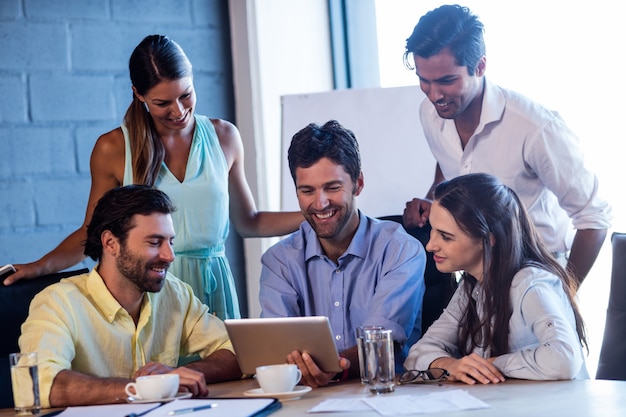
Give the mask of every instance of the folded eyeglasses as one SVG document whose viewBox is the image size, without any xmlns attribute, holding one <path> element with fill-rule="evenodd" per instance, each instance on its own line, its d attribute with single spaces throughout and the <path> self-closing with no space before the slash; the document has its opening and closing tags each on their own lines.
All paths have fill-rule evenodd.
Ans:
<svg viewBox="0 0 626 417">
<path fill-rule="evenodd" d="M 400 384 L 414 384 L 435 383 L 445 381 L 449 375 L 448 371 L 442 368 L 432 368 L 427 370 L 409 370 L 402 374 L 398 382 Z"/>
</svg>

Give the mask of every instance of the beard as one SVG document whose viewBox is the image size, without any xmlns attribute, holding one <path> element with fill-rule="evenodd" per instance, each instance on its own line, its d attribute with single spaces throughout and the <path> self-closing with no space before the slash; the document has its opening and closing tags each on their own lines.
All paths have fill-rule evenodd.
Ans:
<svg viewBox="0 0 626 417">
<path fill-rule="evenodd" d="M 169 263 L 160 261 L 146 262 L 139 256 L 135 254 L 123 244 L 121 248 L 121 253 L 116 262 L 117 270 L 130 281 L 135 284 L 140 291 L 145 292 L 159 292 L 163 287 L 165 278 Z M 153 270 L 154 268 L 163 269 L 162 273 Z M 157 277 L 153 277 L 150 275 L 157 275 Z"/>
<path fill-rule="evenodd" d="M 344 207 L 332 206 L 325 210 L 324 212 L 335 211 L 332 217 L 332 222 L 323 222 L 317 217 L 315 213 L 309 212 L 303 213 L 305 218 L 320 239 L 331 239 L 337 236 L 343 231 L 350 219 L 353 211 L 353 205 L 350 204 Z"/>
</svg>

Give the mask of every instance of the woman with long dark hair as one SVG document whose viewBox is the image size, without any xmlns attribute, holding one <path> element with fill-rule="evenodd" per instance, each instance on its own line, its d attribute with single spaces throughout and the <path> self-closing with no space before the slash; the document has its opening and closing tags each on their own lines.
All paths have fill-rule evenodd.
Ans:
<svg viewBox="0 0 626 417">
<path fill-rule="evenodd" d="M 433 253 L 437 268 L 444 273 L 462 271 L 462 280 L 454 296 L 440 317 L 411 349 L 404 366 L 407 370 L 446 369 L 450 379 L 469 383 L 495 383 L 504 381 L 505 377 L 541 380 L 588 378 L 583 352 L 586 341 L 583 322 L 575 301 L 576 281 L 543 246 L 527 213 L 514 191 L 489 174 L 470 174 L 445 181 L 437 186 L 429 219 L 432 230 L 426 249 Z"/>
</svg>

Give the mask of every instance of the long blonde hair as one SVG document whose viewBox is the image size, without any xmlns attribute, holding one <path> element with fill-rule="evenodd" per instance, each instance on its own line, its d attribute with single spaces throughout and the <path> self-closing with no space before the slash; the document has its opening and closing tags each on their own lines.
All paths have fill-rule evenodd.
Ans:
<svg viewBox="0 0 626 417">
<path fill-rule="evenodd" d="M 166 36 L 160 35 L 150 35 L 143 39 L 131 55 L 129 62 L 130 79 L 138 95 L 143 95 L 156 85 L 164 80 L 171 81 L 192 76 L 192 66 L 181 47 L 175 42 Z M 146 106 L 133 93 L 133 99 L 124 117 L 124 121 L 129 133 L 132 158 L 133 183 L 154 186 L 157 179 L 160 168 L 165 157 L 165 149 L 158 135 L 153 121 Z"/>
</svg>

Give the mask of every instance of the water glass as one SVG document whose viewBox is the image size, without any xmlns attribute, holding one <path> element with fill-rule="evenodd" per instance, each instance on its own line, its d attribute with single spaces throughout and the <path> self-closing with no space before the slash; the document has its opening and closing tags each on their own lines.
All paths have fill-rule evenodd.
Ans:
<svg viewBox="0 0 626 417">
<path fill-rule="evenodd" d="M 394 348 L 393 338 L 391 330 L 379 329 L 374 330 L 368 330 L 364 332 L 363 343 L 363 348 L 368 381 L 368 385 L 370 392 L 378 394 L 382 393 L 393 392 L 395 388 L 395 371 Z"/>
<path fill-rule="evenodd" d="M 41 408 L 39 391 L 38 368 L 37 352 L 30 352 L 28 353 L 12 353 L 9 357 L 10 362 L 12 386 L 15 410 L 18 415 L 27 415 L 40 413 Z"/>
<path fill-rule="evenodd" d="M 371 330 L 381 330 L 385 328 L 382 326 L 360 326 L 355 329 L 358 352 L 359 366 L 361 383 L 365 385 L 369 385 L 369 379 L 367 373 L 367 369 L 365 365 L 364 358 L 363 344 L 364 332 Z"/>
</svg>

